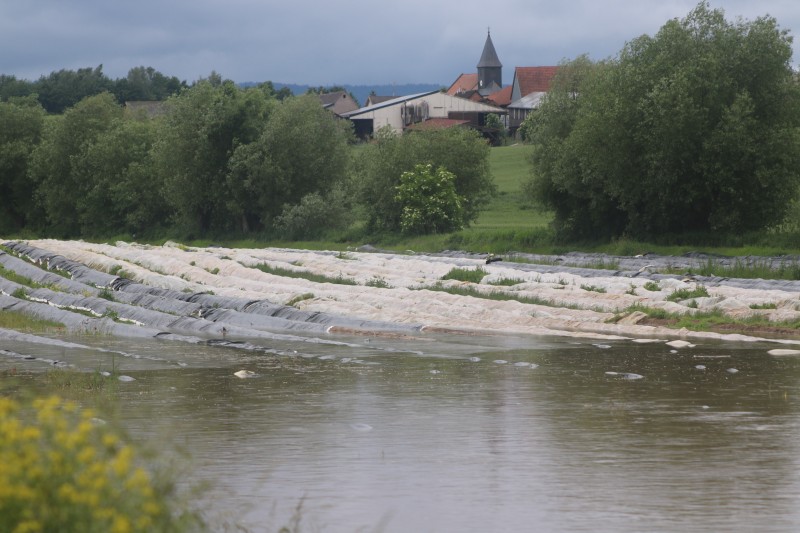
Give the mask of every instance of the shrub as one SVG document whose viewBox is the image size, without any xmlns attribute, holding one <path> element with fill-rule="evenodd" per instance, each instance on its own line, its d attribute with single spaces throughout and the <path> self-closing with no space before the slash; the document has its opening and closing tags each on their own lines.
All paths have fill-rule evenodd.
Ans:
<svg viewBox="0 0 800 533">
<path fill-rule="evenodd" d="M 396 201 L 401 207 L 400 227 L 403 233 L 412 234 L 423 234 L 449 232 L 461 229 L 464 225 L 464 215 L 463 204 L 465 200 L 457 194 L 455 186 L 456 176 L 441 166 L 434 171 L 432 165 L 415 165 L 414 170 L 402 173 L 397 189 Z"/>
<path fill-rule="evenodd" d="M 92 533 L 97 532 L 182 531 L 201 525 L 197 518 L 186 513 L 174 515 L 169 505 L 175 501 L 171 486 L 157 483 L 153 476 L 138 464 L 133 448 L 106 426 L 98 424 L 92 410 L 82 410 L 73 402 L 51 398 L 33 400 L 30 410 L 7 398 L 0 398 L 0 530 L 9 532 L 48 531 Z"/>
<path fill-rule="evenodd" d="M 752 304 L 748 307 L 751 309 L 757 310 L 762 309 L 760 310 L 769 309 L 777 309 L 777 304 L 773 303 L 764 303 L 762 304 Z"/>
<path fill-rule="evenodd" d="M 273 225 L 285 238 L 293 240 L 321 238 L 329 230 L 347 228 L 355 219 L 352 201 L 344 188 L 336 188 L 324 196 L 316 192 L 304 196 L 298 204 L 284 205 L 281 214 L 275 218 Z"/>
<path fill-rule="evenodd" d="M 419 131 L 408 135 L 395 135 L 389 128 L 376 131 L 375 140 L 361 149 L 355 162 L 354 175 L 360 189 L 360 199 L 365 211 L 366 227 L 367 231 L 394 232 L 401 229 L 402 206 L 397 200 L 396 189 L 404 172 L 413 171 L 417 165 L 431 164 L 433 168 L 444 168 L 455 176 L 455 189 L 458 196 L 465 199 L 462 205 L 464 222 L 470 223 L 476 220 L 481 210 L 486 207 L 496 190 L 489 166 L 489 146 L 479 133 L 471 129 L 451 128 L 452 129 Z"/>
</svg>

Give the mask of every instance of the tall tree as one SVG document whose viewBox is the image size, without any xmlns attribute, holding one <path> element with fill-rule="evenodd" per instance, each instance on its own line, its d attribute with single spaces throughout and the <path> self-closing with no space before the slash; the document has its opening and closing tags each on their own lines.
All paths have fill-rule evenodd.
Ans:
<svg viewBox="0 0 800 533">
<path fill-rule="evenodd" d="M 76 71 L 63 69 L 52 73 L 46 77 L 41 77 L 36 84 L 36 91 L 39 95 L 39 100 L 43 107 L 50 113 L 62 113 L 68 108 L 75 105 L 86 97 L 99 94 L 104 91 L 111 90 L 113 83 L 102 71 L 102 64 L 94 68 L 83 68 Z"/>
<path fill-rule="evenodd" d="M 120 103 L 131 101 L 161 101 L 172 95 L 176 94 L 186 87 L 185 83 L 180 81 L 177 77 L 168 77 L 151 67 L 140 66 L 130 69 L 126 77 L 116 80 L 114 84 L 114 93 Z"/>
<path fill-rule="evenodd" d="M 77 165 L 100 134 L 109 129 L 115 119 L 122 117 L 122 109 L 110 93 L 104 93 L 86 98 L 60 116 L 48 117 L 42 141 L 33 152 L 29 169 L 29 175 L 37 187 L 36 197 L 44 211 L 47 224 L 53 233 L 63 237 L 79 235 L 80 225 L 76 212 L 77 205 L 86 195 L 90 186 L 77 169 Z"/>
<path fill-rule="evenodd" d="M 7 102 L 0 102 L 0 177 L 0 196 L 3 200 L 0 204 L 0 233 L 16 231 L 23 228 L 33 214 L 33 185 L 27 174 L 31 154 L 40 141 L 44 125 L 44 112 L 34 95 L 22 98 L 11 97 Z"/>
<path fill-rule="evenodd" d="M 530 188 L 537 198 L 556 211 L 555 223 L 563 235 L 577 237 L 626 234 L 640 236 L 699 231 L 739 232 L 761 228 L 781 220 L 800 183 L 800 92 L 791 68 L 791 37 L 770 17 L 728 23 L 721 10 L 713 10 L 703 1 L 685 19 L 668 21 L 654 37 L 642 36 L 628 43 L 616 59 L 586 68 L 577 88 L 559 82 L 528 126 L 534 146 L 534 178 Z M 580 71 L 575 62 L 563 74 Z"/>
<path fill-rule="evenodd" d="M 286 204 L 298 204 L 305 195 L 327 192 L 345 179 L 349 169 L 350 155 L 348 143 L 351 135 L 348 123 L 339 120 L 321 107 L 318 98 L 309 95 L 285 100 L 276 106 L 265 125 L 263 132 L 255 142 L 238 146 L 231 159 L 228 185 L 232 193 L 230 207 L 242 217 L 242 230 L 268 226 Z"/>
<path fill-rule="evenodd" d="M 25 80 L 21 80 L 12 75 L 0 74 L 0 101 L 7 101 L 12 97 L 20 97 L 27 96 L 35 92 L 35 87 L 33 83 Z"/>
<path fill-rule="evenodd" d="M 163 180 L 165 197 L 175 214 L 177 222 L 188 230 L 203 233 L 235 227 L 235 216 L 228 208 L 230 193 L 226 180 L 229 159 L 237 145 L 251 143 L 260 134 L 270 107 L 268 97 L 260 90 L 240 90 L 232 81 L 222 81 L 212 74 L 212 79 L 200 81 L 179 95 L 168 100 L 170 110 L 164 118 L 158 141 L 154 148 L 155 161 Z"/>
<path fill-rule="evenodd" d="M 84 195 L 77 199 L 75 215 L 79 222 L 81 234 L 85 236 L 111 235 L 121 232 L 132 234 L 142 234 L 162 227 L 168 222 L 167 205 L 163 195 L 159 176 L 154 172 L 151 153 L 157 134 L 157 124 L 150 119 L 125 116 L 113 120 L 108 129 L 99 133 L 80 155 L 74 158 L 74 171 L 85 191 Z"/>
</svg>

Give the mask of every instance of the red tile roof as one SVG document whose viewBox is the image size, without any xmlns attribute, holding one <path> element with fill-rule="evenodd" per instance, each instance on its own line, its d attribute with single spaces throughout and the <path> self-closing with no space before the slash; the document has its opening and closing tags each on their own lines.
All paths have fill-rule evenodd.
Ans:
<svg viewBox="0 0 800 533">
<path fill-rule="evenodd" d="M 524 96 L 534 92 L 545 92 L 549 91 L 552 80 L 558 70 L 558 66 L 541 66 L 539 67 L 516 67 L 515 72 L 515 77 L 519 84 L 521 96 Z"/>
<path fill-rule="evenodd" d="M 499 106 L 504 107 L 511 103 L 511 97 L 513 86 L 509 85 L 502 89 L 491 94 L 485 98 L 495 105 Z"/>
<path fill-rule="evenodd" d="M 470 74 L 461 74 L 447 91 L 448 95 L 454 96 L 460 92 L 473 90 L 477 89 L 478 81 L 478 73 L 472 73 Z"/>
</svg>

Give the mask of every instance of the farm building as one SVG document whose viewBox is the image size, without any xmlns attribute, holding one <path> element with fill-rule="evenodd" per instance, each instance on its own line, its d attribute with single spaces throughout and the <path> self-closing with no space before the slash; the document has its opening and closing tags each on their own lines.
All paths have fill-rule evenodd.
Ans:
<svg viewBox="0 0 800 533">
<path fill-rule="evenodd" d="M 328 109 L 338 116 L 342 116 L 343 114 L 356 109 L 359 107 L 356 101 L 345 91 L 334 91 L 336 92 L 319 94 L 320 101 L 325 109 Z"/>
<path fill-rule="evenodd" d="M 465 125 L 481 130 L 485 124 L 486 116 L 490 114 L 505 115 L 506 111 L 502 108 L 449 95 L 439 91 L 428 92 L 399 97 L 352 111 L 341 115 L 353 122 L 356 135 L 361 138 L 368 138 L 381 128 L 388 127 L 397 133 L 401 133 L 411 127 L 432 119 L 451 119 Z"/>
<path fill-rule="evenodd" d="M 508 110 L 505 125 L 513 136 L 526 116 L 539 105 L 544 95 L 549 91 L 552 80 L 558 70 L 557 66 L 515 67 L 512 85 L 502 87 L 502 64 L 498 57 L 489 33 L 475 73 L 465 73 L 460 75 L 447 90 L 447 94 L 500 107 Z"/>
</svg>

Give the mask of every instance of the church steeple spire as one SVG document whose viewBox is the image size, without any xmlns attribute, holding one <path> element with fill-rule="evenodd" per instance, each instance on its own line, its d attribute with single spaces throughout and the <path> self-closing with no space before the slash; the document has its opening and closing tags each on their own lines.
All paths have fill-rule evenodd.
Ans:
<svg viewBox="0 0 800 533">
<path fill-rule="evenodd" d="M 479 86 L 479 92 L 483 95 L 489 94 L 502 87 L 502 64 L 499 59 L 495 50 L 491 37 L 490 30 L 487 30 L 487 37 L 482 54 L 477 66 Z"/>
</svg>

